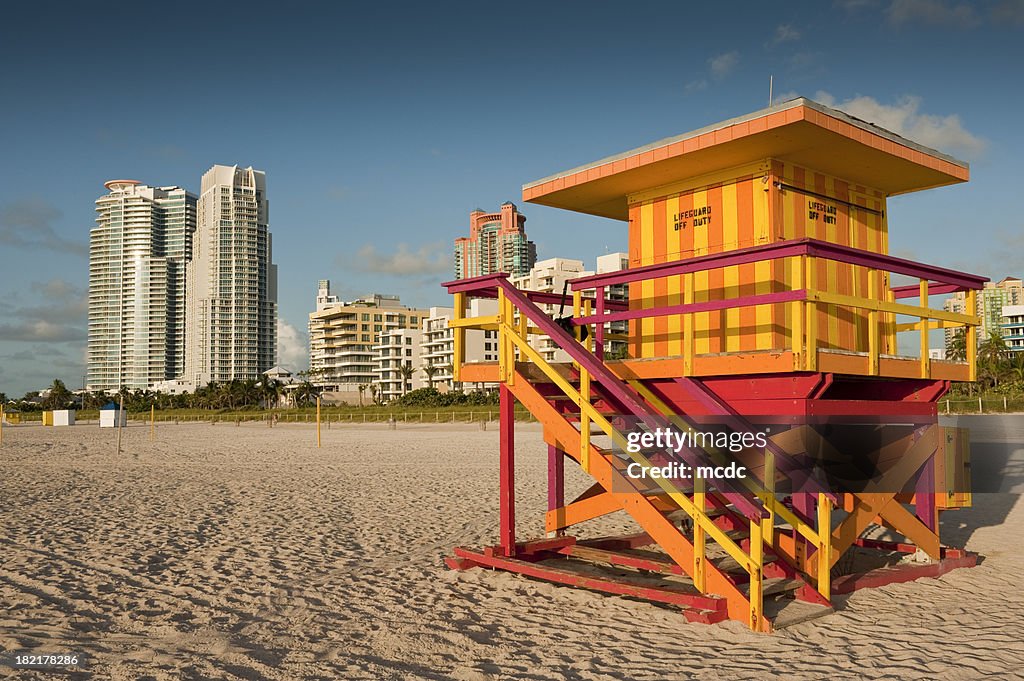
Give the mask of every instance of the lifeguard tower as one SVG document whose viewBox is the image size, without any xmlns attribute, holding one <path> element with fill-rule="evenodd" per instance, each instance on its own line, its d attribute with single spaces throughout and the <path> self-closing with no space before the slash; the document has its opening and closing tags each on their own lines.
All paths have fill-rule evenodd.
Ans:
<svg viewBox="0 0 1024 681">
<path fill-rule="evenodd" d="M 976 555 L 940 543 L 938 512 L 970 504 L 966 433 L 937 425 L 937 402 L 953 381 L 975 380 L 976 317 L 931 308 L 930 296 L 966 290 L 969 311 L 985 278 L 889 256 L 886 200 L 894 195 L 968 181 L 968 165 L 826 106 L 801 98 L 548 177 L 523 187 L 525 201 L 628 222 L 629 269 L 572 281 L 572 318 L 553 320 L 538 305 L 559 302 L 559 295 L 516 290 L 504 274 L 452 282 L 457 381 L 500 383 L 499 538 L 494 547 L 456 547 L 447 562 L 451 568 L 491 567 L 563 584 L 673 604 L 691 621 L 739 620 L 760 632 L 831 612 L 831 597 L 860 587 L 932 576 L 975 563 Z M 764 448 L 743 451 L 751 476 L 741 480 L 638 480 L 626 474 L 629 465 L 651 466 L 654 454 L 626 451 L 627 429 L 692 428 L 703 419 L 738 432 L 769 419 L 777 425 Z M 513 408 L 517 400 L 541 422 L 548 447 L 547 536 L 520 542 L 515 533 Z M 464 331 L 469 328 L 499 331 L 499 362 L 464 364 Z M 807 462 L 867 460 L 878 466 L 858 486 L 841 487 Z M 929 331 L 961 327 L 968 337 L 966 361 L 929 359 Z M 623 536 L 587 536 L 586 522 L 620 510 L 636 520 L 636 532 Z M 629 358 L 605 361 L 605 344 L 613 322 L 628 322 Z M 594 483 L 574 499 L 565 499 L 564 465 L 579 465 Z M 538 335 L 547 335 L 573 359 L 569 364 L 550 363 L 530 343 Z M 827 435 L 821 423 L 834 427 L 867 428 L 875 437 L 848 446 Z M 466 318 L 468 298 L 497 298 L 497 316 Z M 710 447 L 685 449 L 688 461 L 722 462 L 723 452 Z M 609 292 L 628 286 L 628 300 L 616 300 Z M 872 539 L 882 528 L 896 537 Z"/>
</svg>

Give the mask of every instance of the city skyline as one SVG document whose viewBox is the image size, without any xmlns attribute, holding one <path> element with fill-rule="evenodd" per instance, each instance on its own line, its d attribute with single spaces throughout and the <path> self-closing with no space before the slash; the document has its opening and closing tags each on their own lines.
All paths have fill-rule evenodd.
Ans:
<svg viewBox="0 0 1024 681">
<path fill-rule="evenodd" d="M 767 104 L 769 75 L 774 77 L 774 101 L 803 94 L 971 163 L 971 183 L 889 201 L 889 213 L 903 228 L 891 239 L 891 253 L 999 278 L 1024 275 L 1015 164 L 1022 137 L 1016 118 L 1024 93 L 1004 86 L 1020 58 L 1024 13 L 998 2 L 980 3 L 959 14 L 950 2 L 836 2 L 750 9 L 743 26 L 717 21 L 713 9 L 642 3 L 631 10 L 636 22 L 665 27 L 665 39 L 634 42 L 628 50 L 608 50 L 630 36 L 619 7 L 572 3 L 545 8 L 542 20 L 525 4 L 515 13 L 454 3 L 439 9 L 407 5 L 397 23 L 383 7 L 321 8 L 314 16 L 271 6 L 251 18 L 208 7 L 188 35 L 195 49 L 183 50 L 177 39 L 144 27 L 163 18 L 157 8 L 106 17 L 73 4 L 55 15 L 19 5 L 10 10 L 0 55 L 27 64 L 0 74 L 5 91 L 17 94 L 0 113 L 5 164 L 0 169 L 0 265 L 11 283 L 0 305 L 0 390 L 12 395 L 43 387 L 55 378 L 80 388 L 85 358 L 88 235 L 97 191 L 109 178 L 135 177 L 153 187 L 177 185 L 197 194 L 199 173 L 214 163 L 250 162 L 273 176 L 275 259 L 281 268 L 279 345 L 281 364 L 302 367 L 309 302 L 317 278 L 331 278 L 347 300 L 372 292 L 396 294 L 416 308 L 449 303 L 437 283 L 451 276 L 453 239 L 463 234 L 466 212 L 511 201 L 525 212 L 540 257 L 583 259 L 625 249 L 625 224 L 522 203 L 521 185 L 596 158 L 762 108 Z M 504 25 L 515 26 L 518 40 L 505 48 L 464 39 Z M 259 91 L 259 100 L 247 108 L 225 98 L 226 78 L 240 91 Z M 251 67 L 211 66 L 208 52 L 248 56 Z M 120 70 L 133 74 L 133 88 L 95 89 Z M 167 99 L 178 72 L 187 73 L 188 102 Z M 672 27 L 695 24 L 703 30 L 682 40 Z M 119 41 L 91 41 L 101 22 Z"/>
</svg>

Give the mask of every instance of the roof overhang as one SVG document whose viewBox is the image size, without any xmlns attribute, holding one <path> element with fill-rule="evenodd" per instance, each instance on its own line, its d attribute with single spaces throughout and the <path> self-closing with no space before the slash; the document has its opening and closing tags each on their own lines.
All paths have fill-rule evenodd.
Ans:
<svg viewBox="0 0 1024 681">
<path fill-rule="evenodd" d="M 523 188 L 524 201 L 620 220 L 628 219 L 628 195 L 771 158 L 786 161 L 893 195 L 968 181 L 968 164 L 839 111 L 801 97 L 778 105 L 684 134 L 672 137 L 526 184 Z"/>
</svg>

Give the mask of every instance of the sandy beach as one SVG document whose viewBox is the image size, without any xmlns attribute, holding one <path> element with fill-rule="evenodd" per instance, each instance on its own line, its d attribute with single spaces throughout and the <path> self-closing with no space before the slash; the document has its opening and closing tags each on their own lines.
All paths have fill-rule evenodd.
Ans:
<svg viewBox="0 0 1024 681">
<path fill-rule="evenodd" d="M 983 554 L 981 565 L 932 579 L 868 590 L 836 599 L 837 613 L 768 635 L 753 634 L 736 622 L 712 626 L 689 623 L 668 608 L 482 570 L 452 572 L 441 561 L 453 545 L 494 543 L 496 535 L 497 432 L 473 426 L 346 426 L 324 431 L 320 450 L 311 426 L 159 425 L 154 443 L 143 424 L 125 429 L 122 455 L 114 454 L 114 432 L 90 426 L 6 428 L 0 454 L 0 649 L 84 653 L 92 678 L 131 679 L 589 679 L 940 679 L 1019 678 L 1024 668 L 1023 503 L 1013 494 L 976 495 L 975 508 L 944 515 L 943 538 Z M 542 535 L 545 447 L 535 425 L 518 432 L 517 465 L 521 538 Z M 629 519 L 619 514 L 606 519 L 597 531 L 628 530 Z M 0 669 L 0 675 L 53 679 L 68 675 Z M 573 477 L 569 492 L 581 487 L 583 478 Z"/>
</svg>

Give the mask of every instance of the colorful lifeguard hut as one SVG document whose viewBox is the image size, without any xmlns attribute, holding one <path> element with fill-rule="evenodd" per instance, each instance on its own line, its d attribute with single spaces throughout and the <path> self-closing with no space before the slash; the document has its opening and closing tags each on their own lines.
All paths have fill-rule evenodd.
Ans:
<svg viewBox="0 0 1024 681">
<path fill-rule="evenodd" d="M 967 181 L 967 164 L 821 104 L 801 98 L 538 180 L 523 187 L 525 201 L 628 222 L 630 269 L 573 280 L 571 318 L 551 319 L 538 305 L 559 302 L 559 295 L 516 290 L 503 274 L 445 283 L 454 300 L 456 381 L 500 383 L 499 543 L 485 547 L 456 547 L 447 562 L 451 568 L 491 567 L 549 581 L 676 605 L 690 621 L 739 620 L 759 632 L 831 612 L 832 596 L 858 588 L 931 576 L 975 563 L 976 555 L 940 542 L 939 512 L 970 505 L 967 434 L 937 424 L 937 402 L 954 381 L 975 380 L 976 317 L 931 308 L 930 296 L 965 290 L 970 311 L 985 278 L 888 255 L 887 197 Z M 627 474 L 628 465 L 651 466 L 651 451 L 628 453 L 626 429 L 691 428 L 703 418 L 738 432 L 773 418 L 780 424 L 765 447 L 743 452 L 752 475 L 738 480 L 639 480 Z M 516 400 L 541 422 L 548 447 L 548 497 L 544 536 L 522 542 L 516 538 L 513 420 Z M 859 487 L 839 488 L 807 466 L 823 459 L 865 458 L 878 465 Z M 471 328 L 499 331 L 498 363 L 463 363 L 464 332 Z M 963 327 L 968 355 L 964 361 L 929 359 L 929 331 Z M 872 430 L 876 449 L 850 452 L 818 426 L 827 419 Z M 586 523 L 619 510 L 635 519 L 638 531 L 624 536 L 587 536 Z M 606 360 L 603 356 L 612 322 L 628 322 L 628 359 Z M 580 466 L 594 483 L 571 501 L 565 498 L 565 462 Z M 573 358 L 570 363 L 549 363 L 530 343 L 538 335 L 547 335 Z M 466 318 L 468 298 L 497 298 L 497 316 Z M 723 462 L 723 453 L 711 447 L 685 450 L 692 462 Z M 868 553 L 888 568 L 857 571 Z M 897 338 L 909 333 L 917 356 L 908 356 Z M 897 535 L 885 541 L 868 537 L 883 529 Z M 609 295 L 627 285 L 628 301 Z"/>
</svg>

